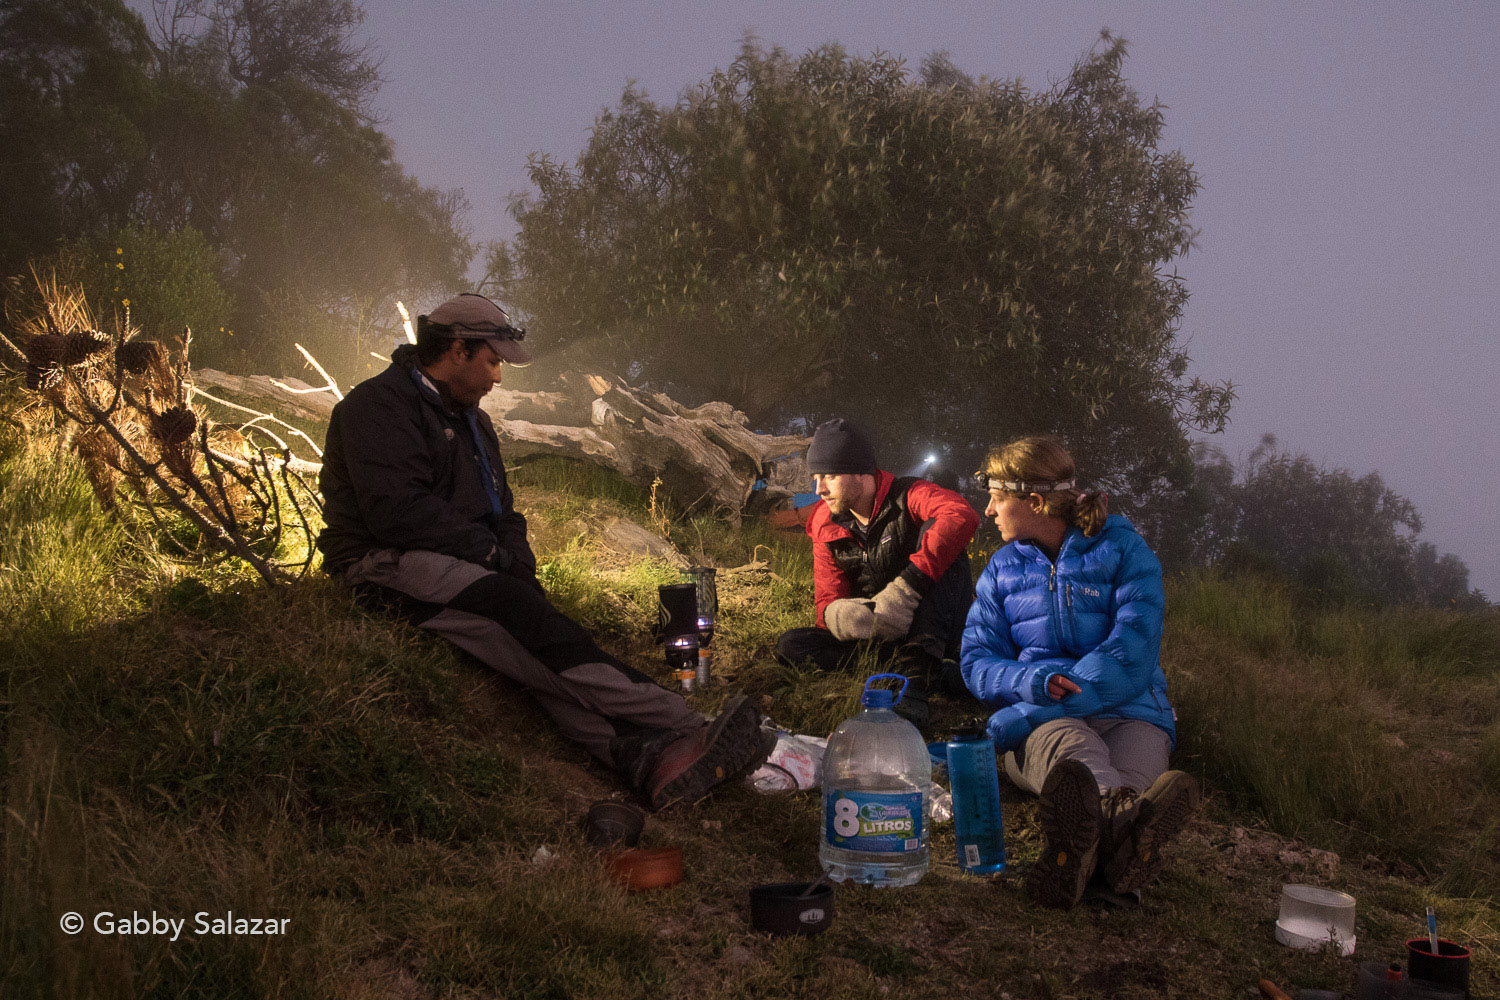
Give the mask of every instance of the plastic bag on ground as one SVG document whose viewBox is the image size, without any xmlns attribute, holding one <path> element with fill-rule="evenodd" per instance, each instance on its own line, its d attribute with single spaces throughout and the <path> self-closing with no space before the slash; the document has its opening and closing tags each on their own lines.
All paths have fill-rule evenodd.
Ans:
<svg viewBox="0 0 1500 1000">
<path fill-rule="evenodd" d="M 776 745 L 765 763 L 748 778 L 749 783 L 762 793 L 815 789 L 820 786 L 822 757 L 827 742 L 826 738 L 795 734 L 776 729 Z"/>
</svg>

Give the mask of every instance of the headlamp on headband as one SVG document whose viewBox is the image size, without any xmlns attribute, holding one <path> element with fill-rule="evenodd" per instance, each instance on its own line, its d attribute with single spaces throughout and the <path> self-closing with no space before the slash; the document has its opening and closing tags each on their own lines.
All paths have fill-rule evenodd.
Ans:
<svg viewBox="0 0 1500 1000">
<path fill-rule="evenodd" d="M 992 478 L 983 469 L 974 473 L 974 481 L 976 488 L 982 492 L 997 491 L 1025 495 L 1033 493 L 1043 494 L 1076 489 L 1074 479 L 1052 482 L 1029 482 L 1017 480 L 1004 480 Z"/>
</svg>

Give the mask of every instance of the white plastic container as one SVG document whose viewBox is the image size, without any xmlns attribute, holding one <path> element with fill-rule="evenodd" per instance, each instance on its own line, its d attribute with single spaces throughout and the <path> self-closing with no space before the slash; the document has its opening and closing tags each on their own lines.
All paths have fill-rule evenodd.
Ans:
<svg viewBox="0 0 1500 1000">
<path fill-rule="evenodd" d="M 1340 955 L 1347 957 L 1353 953 L 1356 945 L 1355 924 L 1356 899 L 1347 893 L 1301 884 L 1283 885 L 1279 914 L 1275 932 L 1276 940 L 1284 945 L 1303 950 L 1318 950 L 1332 942 L 1338 949 Z"/>
<path fill-rule="evenodd" d="M 851 881 L 884 888 L 915 884 L 925 873 L 929 865 L 928 814 L 931 791 L 931 765 L 925 741 L 915 727 L 890 709 L 900 698 L 895 691 L 869 687 L 877 679 L 894 677 L 902 681 L 904 690 L 906 678 L 893 674 L 879 674 L 868 678 L 861 702 L 865 709 L 840 725 L 830 737 L 822 761 L 823 817 L 819 861 L 832 881 Z"/>
</svg>

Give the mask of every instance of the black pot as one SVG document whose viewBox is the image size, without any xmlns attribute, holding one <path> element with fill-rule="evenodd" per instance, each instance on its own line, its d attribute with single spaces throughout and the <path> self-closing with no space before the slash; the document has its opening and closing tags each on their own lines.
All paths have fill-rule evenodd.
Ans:
<svg viewBox="0 0 1500 1000">
<path fill-rule="evenodd" d="M 607 800 L 594 803 L 589 810 L 587 818 L 587 840 L 593 846 L 602 848 L 611 846 L 632 847 L 638 842 L 645 821 L 645 814 L 638 808 L 627 803 Z"/>
<path fill-rule="evenodd" d="M 757 886 L 750 890 L 750 904 L 751 924 L 756 931 L 779 935 L 816 935 L 828 928 L 834 917 L 833 889 L 829 884 L 820 885 L 807 896 L 802 895 L 814 883 L 782 883 Z"/>
<path fill-rule="evenodd" d="M 1407 940 L 1409 974 L 1414 983 L 1429 984 L 1469 996 L 1470 949 L 1449 940 L 1439 939 L 1437 953 L 1432 953 L 1429 938 L 1424 937 Z"/>
</svg>

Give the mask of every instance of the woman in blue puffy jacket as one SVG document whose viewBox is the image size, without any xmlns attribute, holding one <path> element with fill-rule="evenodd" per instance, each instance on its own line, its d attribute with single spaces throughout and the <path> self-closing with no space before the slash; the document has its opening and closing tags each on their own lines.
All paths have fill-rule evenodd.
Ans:
<svg viewBox="0 0 1500 1000">
<path fill-rule="evenodd" d="M 1014 782 L 1040 796 L 1039 815 L 1047 843 L 1030 879 L 1031 890 L 1043 901 L 1068 908 L 1078 902 L 1097 874 L 1096 885 L 1118 894 L 1135 893 L 1162 868 L 1161 849 L 1175 837 L 1198 804 L 1198 789 L 1191 776 L 1167 769 L 1176 726 L 1159 657 L 1165 603 L 1160 562 L 1126 517 L 1108 515 L 1106 496 L 1078 489 L 1072 458 L 1058 439 L 1029 436 L 992 451 L 977 478 L 990 495 L 985 515 L 993 518 L 1005 542 L 980 577 L 963 636 L 961 666 L 969 691 L 996 709 L 987 726 Z"/>
</svg>

